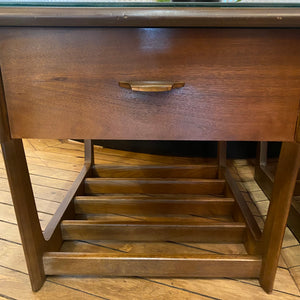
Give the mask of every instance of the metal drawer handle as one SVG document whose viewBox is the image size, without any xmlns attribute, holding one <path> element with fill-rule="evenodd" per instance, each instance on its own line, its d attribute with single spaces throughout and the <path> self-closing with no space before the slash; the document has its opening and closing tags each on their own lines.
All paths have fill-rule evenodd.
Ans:
<svg viewBox="0 0 300 300">
<path fill-rule="evenodd" d="M 178 82 L 158 81 L 130 81 L 128 82 L 122 81 L 118 83 L 120 87 L 130 89 L 133 91 L 148 92 L 162 92 L 169 91 L 176 88 L 181 88 L 186 84 L 183 82 Z"/>
</svg>

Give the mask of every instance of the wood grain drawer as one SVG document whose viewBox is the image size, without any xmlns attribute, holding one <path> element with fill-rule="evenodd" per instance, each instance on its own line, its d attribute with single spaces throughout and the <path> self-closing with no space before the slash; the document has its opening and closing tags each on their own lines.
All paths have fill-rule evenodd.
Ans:
<svg viewBox="0 0 300 300">
<path fill-rule="evenodd" d="M 300 31 L 296 29 L 206 29 L 100 28 L 1 28 L 0 55 L 11 131 L 14 138 L 62 138 L 182 140 L 293 140 L 300 97 Z M 140 80 L 185 81 L 185 88 L 161 93 L 141 93 L 120 88 L 118 82 L 126 80 Z"/>
</svg>

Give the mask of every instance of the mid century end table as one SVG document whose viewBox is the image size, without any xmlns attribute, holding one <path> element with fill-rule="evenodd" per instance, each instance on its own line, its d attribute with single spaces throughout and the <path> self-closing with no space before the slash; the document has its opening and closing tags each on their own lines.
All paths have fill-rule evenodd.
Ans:
<svg viewBox="0 0 300 300">
<path fill-rule="evenodd" d="M 295 181 L 300 165 L 298 121 L 300 91 L 300 6 L 296 4 L 267 5 L 184 3 L 147 3 L 141 4 L 95 3 L 22 3 L 0 1 L 0 49 L 1 81 L 0 107 L 1 111 L 0 138 L 17 219 L 33 290 L 40 289 L 47 275 L 153 276 L 165 277 L 229 277 L 258 278 L 264 290 L 271 293 Z M 86 157 L 84 167 L 58 210 L 44 231 L 40 227 L 21 138 L 85 139 Z M 207 140 L 219 141 L 218 163 L 214 164 L 126 167 L 122 166 L 107 167 L 94 164 L 92 139 L 153 140 Z M 283 145 L 275 177 L 271 203 L 263 231 L 259 229 L 226 163 L 226 145 L 225 141 L 282 141 Z M 248 255 L 154 254 L 150 252 L 112 255 L 64 251 L 64 242 L 77 240 L 175 241 L 184 242 L 227 243 L 244 243 Z M 142 221 L 124 222 L 108 217 L 112 214 L 135 214 L 144 216 Z M 179 215 L 183 214 L 211 217 L 210 223 Z"/>
</svg>

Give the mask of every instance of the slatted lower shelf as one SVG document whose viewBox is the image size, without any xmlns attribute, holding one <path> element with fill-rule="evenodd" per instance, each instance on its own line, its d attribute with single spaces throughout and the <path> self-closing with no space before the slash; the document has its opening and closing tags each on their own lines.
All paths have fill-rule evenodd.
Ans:
<svg viewBox="0 0 300 300">
<path fill-rule="evenodd" d="M 162 255 L 147 255 L 143 254 L 137 255 L 119 253 L 114 255 L 110 254 L 84 253 L 53 252 L 51 253 L 45 253 L 43 259 L 46 275 L 78 275 L 119 276 L 135 276 L 158 277 L 226 277 L 249 278 L 255 278 L 259 276 L 261 265 L 261 258 L 257 256 L 241 255 L 191 255 L 187 256 L 177 255 L 166 257 Z"/>
<path fill-rule="evenodd" d="M 85 194 L 74 198 L 75 219 L 61 221 L 61 232 L 64 242 L 60 252 L 46 252 L 43 258 L 46 275 L 88 275 L 111 276 L 183 277 L 225 277 L 258 278 L 261 267 L 261 253 L 254 253 L 253 240 L 249 239 L 253 230 L 247 226 L 254 223 L 252 219 L 247 223 L 239 207 L 245 210 L 245 206 L 238 204 L 234 193 L 230 189 L 228 182 L 222 178 L 218 178 L 219 170 L 216 165 L 144 166 L 95 166 L 93 170 L 94 178 L 86 178 L 84 182 Z M 250 244 L 251 256 L 246 250 Z"/>
</svg>

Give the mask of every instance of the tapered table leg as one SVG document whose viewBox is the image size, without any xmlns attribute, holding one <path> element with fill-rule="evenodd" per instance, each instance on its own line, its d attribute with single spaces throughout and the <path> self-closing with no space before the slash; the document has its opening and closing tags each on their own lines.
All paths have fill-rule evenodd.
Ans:
<svg viewBox="0 0 300 300">
<path fill-rule="evenodd" d="M 273 190 L 263 234 L 262 243 L 264 250 L 262 268 L 260 278 L 260 283 L 266 292 L 271 292 L 272 290 L 280 253 L 290 207 L 296 180 L 300 165 L 300 145 L 296 143 L 286 142 L 282 144 L 280 156 L 275 177 Z"/>
<path fill-rule="evenodd" d="M 42 257 L 44 251 L 45 243 L 41 229 L 34 198 L 23 146 L 22 140 L 18 139 L 2 142 L 2 150 L 6 167 L 14 207 L 19 229 L 24 251 L 33 291 L 37 291 L 42 286 L 45 279 Z"/>
</svg>

